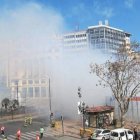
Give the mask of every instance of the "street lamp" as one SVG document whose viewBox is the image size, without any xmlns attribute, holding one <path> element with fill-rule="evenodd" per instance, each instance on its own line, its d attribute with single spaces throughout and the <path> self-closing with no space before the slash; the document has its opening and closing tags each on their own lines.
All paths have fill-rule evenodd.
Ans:
<svg viewBox="0 0 140 140">
<path fill-rule="evenodd" d="M 18 81 L 15 82 L 15 83 L 17 87 L 15 88 L 17 88 L 16 90 L 17 96 L 17 100 L 19 104 L 19 100 L 18 91 Z"/>
<path fill-rule="evenodd" d="M 85 107 L 85 103 L 83 101 L 82 105 L 82 109 L 83 119 L 83 129 L 85 133 L 85 110 L 86 112 Z"/>
<path fill-rule="evenodd" d="M 78 91 L 78 96 L 80 99 L 80 105 L 79 103 L 78 108 L 81 114 L 82 114 L 82 118 L 83 122 L 82 120 L 83 124 L 82 122 L 83 131 L 83 135 L 84 135 L 85 129 L 85 118 L 86 110 L 85 103 L 82 101 L 81 100 L 82 95 L 81 92 L 81 88 L 79 86 Z"/>
<path fill-rule="evenodd" d="M 51 93 L 51 89 L 50 85 L 51 87 L 50 82 L 50 77 L 49 79 L 49 104 L 50 116 L 50 123 L 52 127 L 53 123 L 53 119 L 52 106 Z"/>
<path fill-rule="evenodd" d="M 51 100 L 51 96 L 50 83 L 50 77 L 49 80 L 49 102 L 50 114 L 52 113 L 52 106 L 51 103 L 52 105 Z"/>
</svg>

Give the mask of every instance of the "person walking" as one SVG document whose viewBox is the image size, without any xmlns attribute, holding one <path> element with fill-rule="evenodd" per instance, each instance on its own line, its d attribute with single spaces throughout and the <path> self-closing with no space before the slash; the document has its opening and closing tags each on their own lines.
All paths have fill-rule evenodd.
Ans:
<svg viewBox="0 0 140 140">
<path fill-rule="evenodd" d="M 36 140 L 40 140 L 40 138 L 38 134 L 36 136 Z"/>
<path fill-rule="evenodd" d="M 20 140 L 21 134 L 21 132 L 19 128 L 16 134 L 16 139 L 19 140 Z"/>
<path fill-rule="evenodd" d="M 3 135 L 4 137 L 5 133 L 5 127 L 3 125 L 1 128 L 1 135 Z"/>
<path fill-rule="evenodd" d="M 42 127 L 40 127 L 40 138 L 43 138 L 44 128 Z"/>
</svg>

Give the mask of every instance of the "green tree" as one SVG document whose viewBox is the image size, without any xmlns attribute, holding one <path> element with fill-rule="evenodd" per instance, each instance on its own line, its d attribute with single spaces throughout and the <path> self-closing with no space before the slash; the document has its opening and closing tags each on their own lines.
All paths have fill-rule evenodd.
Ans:
<svg viewBox="0 0 140 140">
<path fill-rule="evenodd" d="M 19 108 L 19 104 L 18 100 L 15 99 L 11 100 L 8 98 L 4 98 L 1 103 L 1 116 L 2 114 L 2 108 L 3 108 L 7 111 L 5 112 L 10 111 L 11 112 L 12 118 L 13 120 L 14 111 Z"/>
<path fill-rule="evenodd" d="M 12 106 L 15 110 L 16 109 L 19 107 L 19 103 L 17 99 L 13 99 L 15 100 L 12 100 Z"/>
<path fill-rule="evenodd" d="M 124 46 L 125 47 L 121 47 L 118 49 L 114 59 L 112 61 L 110 60 L 107 61 L 103 64 L 90 64 L 91 72 L 96 74 L 96 75 L 99 79 L 99 85 L 106 87 L 106 86 L 110 88 L 114 96 L 118 103 L 121 115 L 121 126 L 124 126 L 125 118 L 125 116 L 128 110 L 130 101 L 132 97 L 136 96 L 136 95 L 140 90 L 140 84 L 139 77 L 140 73 L 139 69 L 140 63 L 139 57 L 140 59 L 139 53 L 136 53 L 135 51 Z M 138 44 L 133 44 L 132 47 L 133 48 L 139 47 L 136 45 Z"/>
<path fill-rule="evenodd" d="M 4 98 L 1 103 L 2 107 L 3 108 L 7 111 L 9 107 L 10 103 L 10 99 L 8 98 Z"/>
</svg>

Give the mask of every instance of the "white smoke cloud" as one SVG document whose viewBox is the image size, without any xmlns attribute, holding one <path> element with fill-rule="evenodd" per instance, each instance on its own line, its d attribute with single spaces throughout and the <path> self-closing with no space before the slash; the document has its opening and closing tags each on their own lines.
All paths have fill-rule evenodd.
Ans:
<svg viewBox="0 0 140 140">
<path fill-rule="evenodd" d="M 43 6 L 36 3 L 27 3 L 25 4 L 20 6 L 16 8 L 11 9 L 3 10 L 3 14 L 1 14 L 0 21 L 0 40 L 1 44 L 0 47 L 2 51 L 0 52 L 3 53 L 4 49 L 6 54 L 8 49 L 10 52 L 14 49 L 20 49 L 26 51 L 27 48 L 29 50 L 28 51 L 42 47 L 44 48 L 50 46 L 50 40 L 56 35 L 61 33 L 65 27 L 64 26 L 64 21 L 62 15 L 57 12 L 53 9 L 49 7 L 43 7 Z"/>
<path fill-rule="evenodd" d="M 0 13 L 0 62 L 1 66 L 0 71 L 0 76 L 7 76 L 8 73 L 12 75 L 16 73 L 16 71 L 20 70 L 20 75 L 23 75 L 25 73 L 24 68 L 24 63 L 28 62 L 28 60 L 30 64 L 30 58 L 36 58 L 40 56 L 41 56 L 45 57 L 47 54 L 47 50 L 53 46 L 53 42 L 51 41 L 55 39 L 56 35 L 61 34 L 65 29 L 65 23 L 63 18 L 61 14 L 51 7 L 32 2 L 28 2 L 20 3 L 13 5 L 9 6 L 8 1 L 5 5 L 1 6 Z M 2 90 L 1 88 L 0 92 L 3 99 L 3 94 L 4 92 L 4 96 L 10 96 L 10 90 L 6 91 Z M 35 65 L 36 63 L 36 59 L 34 61 Z M 8 69 L 7 65 L 9 65 Z M 7 82 L 6 78 L 5 82 Z M 26 61 L 21 61 L 24 60 Z M 5 84 L 6 87 L 6 83 Z"/>
<path fill-rule="evenodd" d="M 16 7 L 10 9 L 2 10 L 0 16 L 0 52 L 1 58 L 7 59 L 16 58 L 16 62 L 20 61 L 22 58 L 26 58 L 28 60 L 32 56 L 38 56 L 46 54 L 46 49 L 49 49 L 51 47 L 57 46 L 57 44 L 53 44 L 52 40 L 55 39 L 55 36 L 62 33 L 66 28 L 64 20 L 61 14 L 54 10 L 53 8 L 45 6 L 45 7 L 37 3 L 24 3 L 23 5 L 19 5 Z M 99 104 L 104 103 L 105 95 L 108 91 L 104 91 L 104 89 L 96 87 L 97 79 L 90 75 L 89 71 L 90 71 L 89 65 L 94 59 L 94 62 L 99 62 L 103 57 L 95 53 L 83 52 L 81 53 L 75 53 L 71 54 L 67 53 L 62 55 L 59 59 L 51 60 L 47 60 L 48 64 L 47 65 L 50 72 L 51 84 L 52 101 L 52 105 L 53 111 L 57 111 L 68 116 L 74 117 L 77 116 L 77 102 L 79 101 L 78 97 L 77 92 L 78 87 L 81 86 L 83 99 L 87 105 L 95 105 Z M 11 62 L 11 71 L 14 72 L 17 62 L 13 65 Z M 23 71 L 22 64 L 24 63 L 20 63 L 20 64 Z M 34 63 L 37 64 L 36 60 Z M 45 108 L 46 111 L 46 105 Z"/>
</svg>

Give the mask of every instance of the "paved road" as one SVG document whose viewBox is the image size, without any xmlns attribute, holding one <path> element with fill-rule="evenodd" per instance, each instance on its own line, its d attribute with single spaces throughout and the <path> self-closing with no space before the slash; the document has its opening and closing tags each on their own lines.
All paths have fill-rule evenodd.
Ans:
<svg viewBox="0 0 140 140">
<path fill-rule="evenodd" d="M 34 120 L 32 124 L 27 126 L 27 127 L 24 126 L 24 122 L 22 121 L 15 121 L 11 122 L 2 122 L 0 123 L 0 127 L 3 126 L 5 126 L 5 131 L 6 135 L 8 135 L 16 133 L 18 129 L 20 129 L 22 133 L 23 132 L 37 131 L 38 129 L 38 132 L 41 126 L 45 127 L 49 126 L 47 124 L 40 122 L 35 121 L 37 122 L 35 122 Z"/>
<path fill-rule="evenodd" d="M 36 135 L 39 134 L 39 131 L 33 131 L 29 132 L 21 133 L 21 140 L 35 140 L 36 139 Z M 40 140 L 46 140 L 47 139 L 52 140 L 56 140 L 56 138 L 53 138 L 55 137 L 51 135 L 53 134 L 44 133 L 44 135 L 42 139 Z M 15 134 L 12 135 L 11 133 L 11 135 L 7 135 L 7 139 L 10 140 L 15 140 L 16 136 Z M 1 135 L 0 140 L 3 140 L 3 138 Z"/>
<path fill-rule="evenodd" d="M 39 118 L 40 119 L 34 119 L 32 124 L 27 126 L 28 127 L 24 127 L 24 121 L 19 121 L 15 120 L 11 121 L 0 122 L 0 126 L 4 125 L 5 127 L 5 133 L 7 137 L 8 135 L 8 140 L 15 140 L 17 130 L 20 129 L 21 131 L 21 140 L 34 140 L 36 139 L 36 135 L 39 134 L 39 130 L 42 125 L 45 128 L 44 137 L 42 140 L 47 140 L 45 139 L 50 140 L 78 140 L 77 138 L 73 138 L 68 136 L 62 136 L 61 138 L 62 132 L 57 131 L 53 131 L 48 127 L 48 123 L 49 124 L 47 120 L 43 120 Z M 0 140 L 3 140 L 1 136 L 0 135 Z"/>
</svg>

